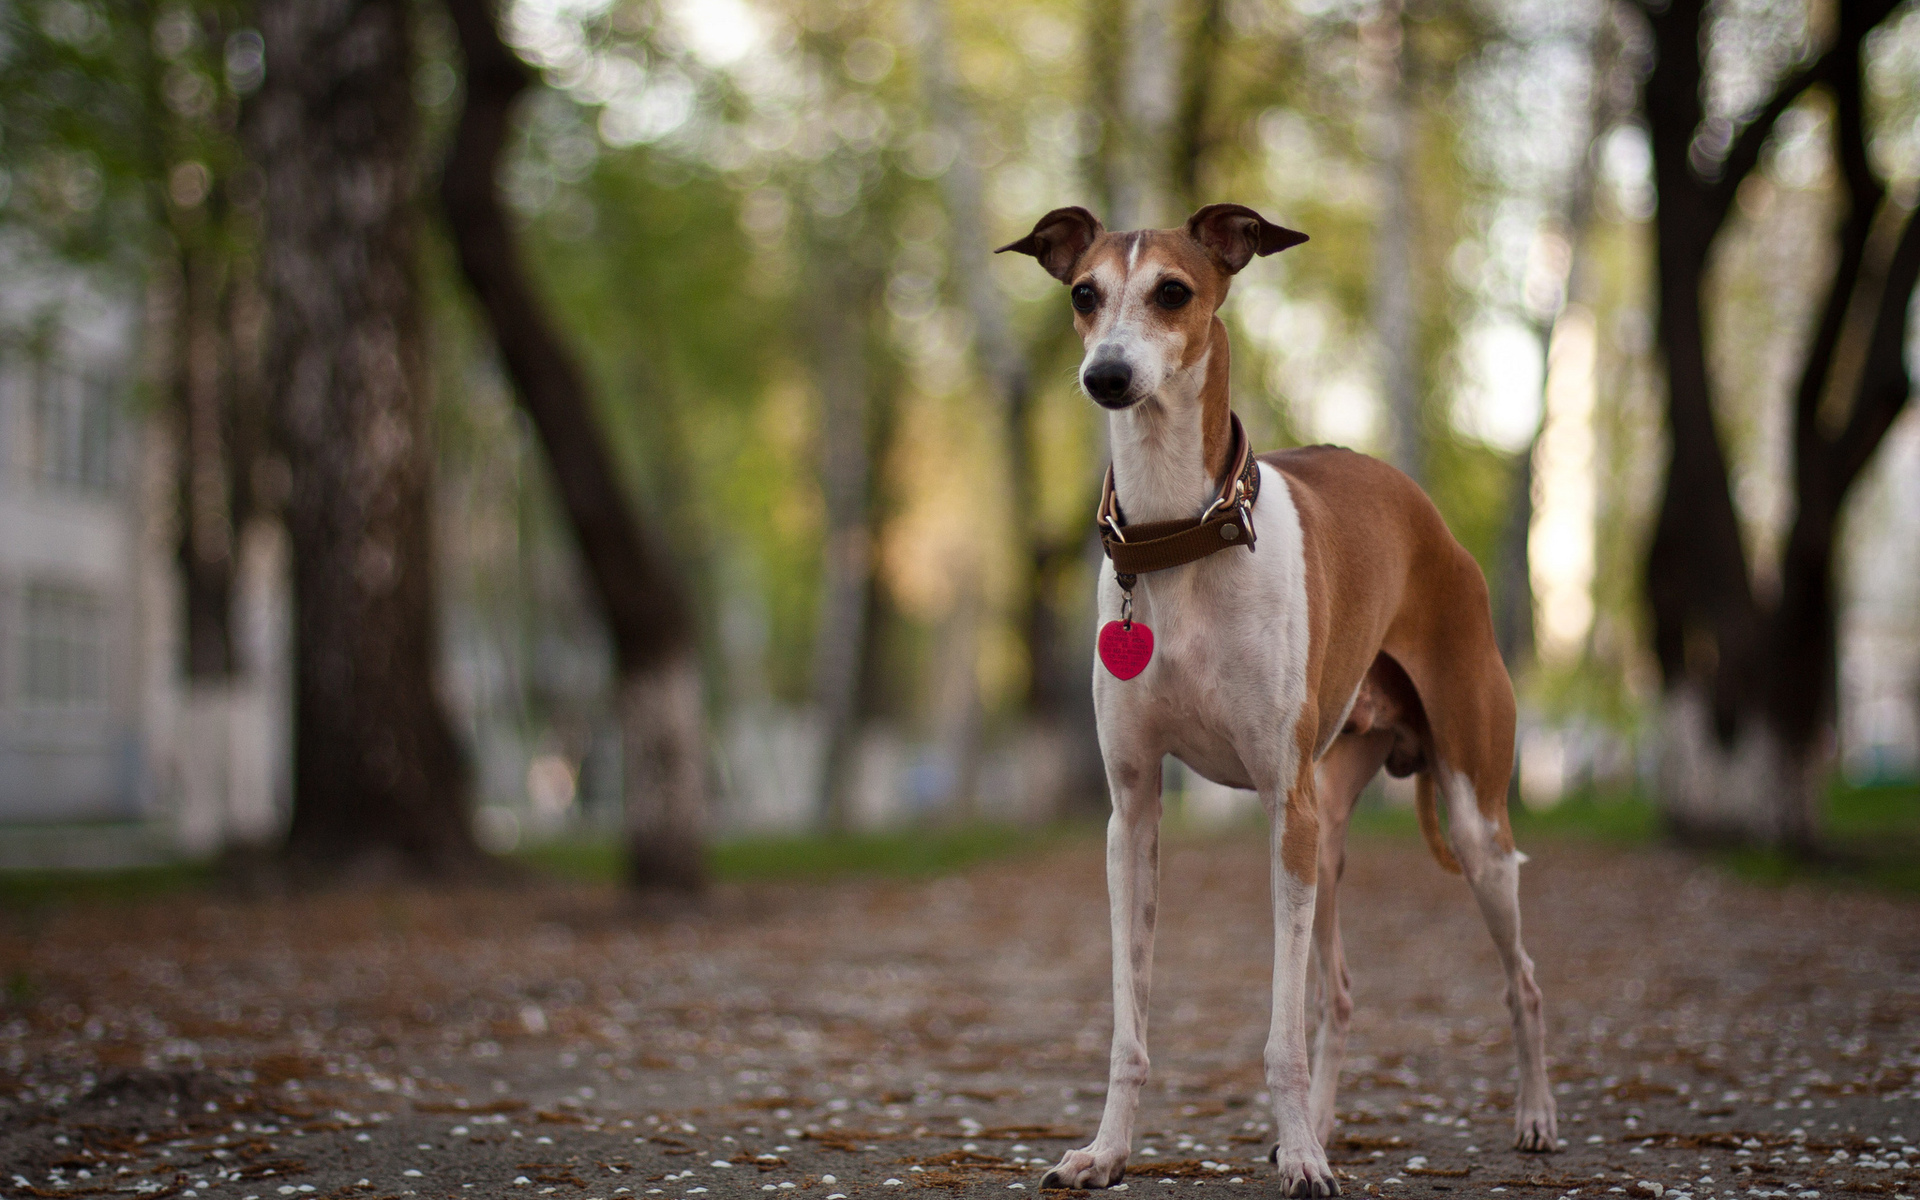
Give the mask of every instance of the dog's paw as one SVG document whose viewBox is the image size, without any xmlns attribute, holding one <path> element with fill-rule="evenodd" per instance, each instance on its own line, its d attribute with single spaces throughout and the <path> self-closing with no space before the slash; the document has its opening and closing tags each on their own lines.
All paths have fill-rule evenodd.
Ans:
<svg viewBox="0 0 1920 1200">
<path fill-rule="evenodd" d="M 1522 1104 L 1516 1115 L 1514 1149 L 1527 1153 L 1548 1153 L 1558 1150 L 1556 1113 L 1550 1100 L 1544 1105 Z"/>
<path fill-rule="evenodd" d="M 1282 1196 L 1302 1198 L 1340 1196 L 1341 1189 L 1320 1145 L 1316 1142 L 1297 1149 L 1285 1149 L 1277 1142 L 1267 1157 L 1278 1167 Z"/>
<path fill-rule="evenodd" d="M 1040 1184 L 1041 1189 L 1076 1189 L 1105 1188 L 1120 1182 L 1124 1175 L 1127 1155 L 1123 1152 L 1117 1154 L 1100 1151 L 1094 1145 L 1083 1149 L 1069 1151 L 1060 1162 L 1046 1172 Z"/>
</svg>

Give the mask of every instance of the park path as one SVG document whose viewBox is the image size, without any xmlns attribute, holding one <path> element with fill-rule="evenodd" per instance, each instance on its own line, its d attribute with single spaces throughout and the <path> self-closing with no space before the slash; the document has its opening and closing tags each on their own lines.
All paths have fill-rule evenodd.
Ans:
<svg viewBox="0 0 1920 1200">
<path fill-rule="evenodd" d="M 938 879 L 726 887 L 697 911 L 637 913 L 614 888 L 550 885 L 443 892 L 380 889 L 260 900 L 213 895 L 10 914 L 0 925 L 7 1003 L 0 1011 L 0 1194 L 218 1197 L 555 1195 L 590 1200 L 731 1200 L 780 1191 L 866 1199 L 917 1186 L 978 1195 L 1037 1190 L 1041 1169 L 1098 1122 L 1109 1021 L 1105 904 L 1098 844 L 1073 840 Z M 1332 1153 L 1350 1195 L 1670 1196 L 1920 1195 L 1920 904 L 1908 897 L 1743 883 L 1683 853 L 1567 842 L 1535 845 L 1522 882 L 1527 941 L 1545 991 L 1564 1152 L 1541 1158 L 1510 1153 L 1511 1049 L 1496 959 L 1466 890 L 1412 843 L 1379 839 L 1355 845 L 1342 898 L 1357 1010 Z M 1272 1193 L 1260 1068 L 1271 954 L 1263 831 L 1168 844 L 1151 1036 L 1154 1067 L 1127 1190 Z"/>
</svg>

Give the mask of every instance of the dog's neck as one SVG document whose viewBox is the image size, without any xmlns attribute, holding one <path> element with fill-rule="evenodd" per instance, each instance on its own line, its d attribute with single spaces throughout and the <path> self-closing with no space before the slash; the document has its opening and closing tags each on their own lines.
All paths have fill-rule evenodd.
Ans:
<svg viewBox="0 0 1920 1200">
<path fill-rule="evenodd" d="M 1171 375 L 1156 395 L 1108 416 L 1115 491 L 1127 523 L 1197 519 L 1217 495 L 1230 468 L 1231 426 L 1229 381 L 1230 355 L 1225 325 L 1215 316 L 1204 353 Z"/>
</svg>

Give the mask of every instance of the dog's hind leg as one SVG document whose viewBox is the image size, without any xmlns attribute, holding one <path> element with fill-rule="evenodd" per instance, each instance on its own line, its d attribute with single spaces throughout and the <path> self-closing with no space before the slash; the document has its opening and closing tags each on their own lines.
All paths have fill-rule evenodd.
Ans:
<svg viewBox="0 0 1920 1200">
<path fill-rule="evenodd" d="M 1106 864 L 1111 916 L 1114 1025 L 1108 1087 L 1102 1120 L 1094 1140 L 1086 1147 L 1068 1152 L 1042 1179 L 1041 1188 L 1102 1188 L 1118 1183 L 1125 1173 L 1139 1096 L 1149 1070 L 1146 1038 L 1158 885 L 1158 836 L 1161 811 L 1161 767 L 1157 757 L 1150 764 L 1109 765 L 1109 781 L 1114 807 L 1108 827 Z"/>
<path fill-rule="evenodd" d="M 1525 857 L 1512 847 L 1511 835 L 1506 828 L 1504 790 L 1486 808 L 1493 810 L 1492 819 L 1485 814 L 1469 778 L 1433 763 L 1436 778 L 1448 807 L 1448 841 L 1473 891 L 1503 964 L 1507 980 L 1506 998 L 1512 1018 L 1519 1078 L 1515 1117 L 1515 1149 L 1540 1153 L 1557 1149 L 1556 1107 L 1546 1074 L 1542 994 L 1534 979 L 1532 962 L 1521 942 L 1517 870 Z"/>
<path fill-rule="evenodd" d="M 1314 945 L 1319 985 L 1319 1022 L 1314 1044 L 1309 1111 L 1315 1138 L 1325 1147 L 1335 1122 L 1335 1100 L 1352 1008 L 1349 981 L 1338 919 L 1337 890 L 1343 872 L 1348 821 L 1359 794 L 1378 771 L 1394 743 L 1391 730 L 1363 734 L 1351 733 L 1337 737 L 1319 763 L 1317 789 L 1321 819 L 1319 843 L 1318 878 L 1314 913 Z"/>
</svg>

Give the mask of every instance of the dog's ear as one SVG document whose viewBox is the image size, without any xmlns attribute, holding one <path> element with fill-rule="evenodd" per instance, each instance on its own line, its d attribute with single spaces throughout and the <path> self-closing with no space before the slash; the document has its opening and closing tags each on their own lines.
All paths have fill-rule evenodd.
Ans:
<svg viewBox="0 0 1920 1200">
<path fill-rule="evenodd" d="M 1063 283 L 1069 282 L 1074 265 L 1104 228 L 1098 218 L 1083 207 L 1064 207 L 1049 212 L 1038 221 L 1030 234 L 1019 240 L 997 249 L 995 253 L 1013 251 L 1034 256 L 1048 272 Z"/>
<path fill-rule="evenodd" d="M 1230 273 L 1239 273 L 1255 255 L 1271 255 L 1309 240 L 1307 235 L 1271 223 L 1251 208 L 1238 204 L 1218 203 L 1202 207 L 1187 220 L 1186 230 L 1220 266 Z"/>
</svg>

